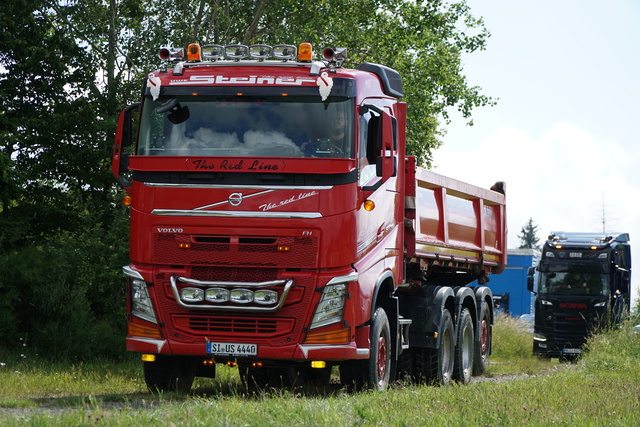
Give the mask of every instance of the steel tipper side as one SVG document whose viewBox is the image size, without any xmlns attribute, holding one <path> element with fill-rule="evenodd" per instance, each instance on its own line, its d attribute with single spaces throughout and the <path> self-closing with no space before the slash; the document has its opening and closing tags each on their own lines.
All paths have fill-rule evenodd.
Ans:
<svg viewBox="0 0 640 427">
<path fill-rule="evenodd" d="M 400 102 L 403 87 L 398 73 L 381 65 L 363 63 L 355 69 L 342 68 L 330 49 L 322 62 L 188 59 L 148 76 L 140 105 L 127 108 L 121 115 L 113 157 L 114 173 L 130 195 L 131 264 L 124 268 L 129 290 L 127 350 L 143 353 L 145 379 L 150 389 L 189 389 L 194 376 L 214 376 L 217 362 L 239 367 L 244 380 L 260 386 L 290 384 L 303 377 L 326 381 L 333 365 L 339 367 L 343 383 L 384 389 L 399 373 L 446 383 L 452 377 L 468 382 L 469 371 L 482 372 L 481 360 L 490 354 L 491 295 L 485 287 L 469 288 L 464 284 L 500 271 L 505 255 L 504 196 L 415 168 L 415 159 L 405 156 L 406 103 Z M 134 144 L 132 116 L 138 110 L 140 119 Z M 340 138 L 327 131 L 342 129 Z"/>
<path fill-rule="evenodd" d="M 528 289 L 536 294 L 535 307 L 533 353 L 542 357 L 557 357 L 561 359 L 572 360 L 580 355 L 589 335 L 611 324 L 616 324 L 630 308 L 631 258 L 628 233 L 586 233 L 552 232 L 542 250 L 541 258 L 536 268 L 539 273 L 537 286 L 534 290 L 533 278 L 534 268 L 529 268 Z"/>
</svg>

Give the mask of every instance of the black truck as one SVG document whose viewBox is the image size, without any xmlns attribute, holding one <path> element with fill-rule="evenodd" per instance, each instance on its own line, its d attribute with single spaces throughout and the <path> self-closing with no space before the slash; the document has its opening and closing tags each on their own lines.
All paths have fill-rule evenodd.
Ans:
<svg viewBox="0 0 640 427">
<path fill-rule="evenodd" d="M 630 309 L 631 254 L 628 233 L 582 233 L 552 232 L 543 246 L 540 261 L 537 267 L 529 269 L 528 289 L 536 294 L 533 351 L 536 356 L 548 358 L 556 357 L 562 360 L 571 361 L 578 358 L 589 335 L 608 325 L 617 324 Z"/>
</svg>

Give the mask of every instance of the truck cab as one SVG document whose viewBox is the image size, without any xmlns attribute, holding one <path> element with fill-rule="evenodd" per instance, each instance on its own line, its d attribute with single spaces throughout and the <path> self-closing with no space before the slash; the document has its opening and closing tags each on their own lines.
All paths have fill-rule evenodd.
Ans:
<svg viewBox="0 0 640 427">
<path fill-rule="evenodd" d="M 629 235 L 625 233 L 607 234 L 553 232 L 543 247 L 541 259 L 537 267 L 538 281 L 534 288 L 533 271 L 530 271 L 529 290 L 536 293 L 533 350 L 536 355 L 543 357 L 557 357 L 564 360 L 574 360 L 581 354 L 583 346 L 590 335 L 609 325 L 617 323 L 628 310 L 630 297 L 629 290 L 631 267 Z"/>
</svg>

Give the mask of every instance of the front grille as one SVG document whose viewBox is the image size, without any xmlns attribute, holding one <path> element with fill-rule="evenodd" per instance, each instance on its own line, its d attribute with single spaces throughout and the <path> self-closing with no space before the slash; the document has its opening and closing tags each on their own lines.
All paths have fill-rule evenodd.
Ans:
<svg viewBox="0 0 640 427">
<path fill-rule="evenodd" d="M 233 336 L 235 337 L 244 336 L 251 337 L 258 335 L 262 338 L 267 338 L 283 334 L 287 334 L 292 331 L 294 323 L 294 319 L 278 318 L 274 319 L 260 318 L 252 318 L 231 316 L 227 317 L 223 316 L 194 316 L 174 315 L 173 322 L 175 328 L 184 332 L 196 335 L 202 335 L 213 334 L 217 337 Z"/>
<path fill-rule="evenodd" d="M 154 237 L 154 262 L 159 264 L 180 265 L 239 266 L 302 268 L 315 268 L 317 264 L 318 239 L 314 237 L 284 236 L 230 236 L 175 234 L 164 234 L 156 233 Z M 288 247 L 289 251 L 279 251 L 277 247 Z"/>
</svg>

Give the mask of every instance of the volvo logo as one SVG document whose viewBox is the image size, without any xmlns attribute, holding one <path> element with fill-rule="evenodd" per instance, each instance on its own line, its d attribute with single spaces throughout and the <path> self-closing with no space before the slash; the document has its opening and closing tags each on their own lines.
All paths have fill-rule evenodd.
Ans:
<svg viewBox="0 0 640 427">
<path fill-rule="evenodd" d="M 228 201 L 231 206 L 238 206 L 242 203 L 243 199 L 243 197 L 242 193 L 236 192 L 234 193 L 233 193 L 229 196 Z"/>
</svg>

